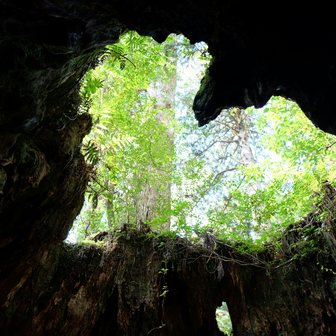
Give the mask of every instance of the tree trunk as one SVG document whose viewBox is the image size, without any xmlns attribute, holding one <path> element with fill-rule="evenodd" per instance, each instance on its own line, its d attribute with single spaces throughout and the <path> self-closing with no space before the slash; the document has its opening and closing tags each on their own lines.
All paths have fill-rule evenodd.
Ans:
<svg viewBox="0 0 336 336">
<path fill-rule="evenodd" d="M 107 215 L 108 228 L 112 230 L 113 229 L 114 219 L 114 212 L 113 203 L 113 199 L 108 199 L 107 197 L 105 201 L 106 217 Z"/>
<path fill-rule="evenodd" d="M 173 157 L 173 150 L 174 138 L 172 121 L 175 117 L 175 97 L 177 81 L 176 68 L 177 54 L 176 47 L 176 40 L 171 48 L 174 70 L 165 70 L 167 82 L 154 82 L 147 90 L 148 95 L 156 99 L 154 109 L 157 109 L 157 119 L 159 124 L 167 125 L 167 132 L 163 135 L 165 140 L 163 145 L 167 156 Z M 142 222 L 151 221 L 160 215 L 160 213 L 166 209 L 170 208 L 171 188 L 170 178 L 172 170 L 172 164 L 169 165 L 164 167 L 164 172 L 160 171 L 159 173 L 164 175 L 167 181 L 163 187 L 162 185 L 162 181 L 156 181 L 161 186 L 159 187 L 153 184 L 148 181 L 137 196 L 135 201 L 137 209 L 137 213 L 138 219 Z M 170 226 L 170 219 L 162 225 L 162 229 L 168 229 Z M 148 170 L 157 170 L 158 168 L 152 166 L 148 166 Z M 162 206 L 158 205 L 161 201 Z M 171 60 L 169 65 L 172 65 Z M 164 191 L 162 192 L 162 186 Z"/>
</svg>

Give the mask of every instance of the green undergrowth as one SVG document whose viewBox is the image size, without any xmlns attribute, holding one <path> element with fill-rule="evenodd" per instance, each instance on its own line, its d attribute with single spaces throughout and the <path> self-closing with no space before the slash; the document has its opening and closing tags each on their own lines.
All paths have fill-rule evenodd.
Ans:
<svg viewBox="0 0 336 336">
<path fill-rule="evenodd" d="M 135 228 L 129 227 L 126 229 L 118 229 L 109 233 L 105 231 L 92 235 L 81 241 L 78 245 L 84 248 L 96 248 L 107 252 L 114 242 L 123 241 L 128 241 L 133 244 L 136 241 L 142 241 L 153 240 L 153 249 L 163 250 L 173 258 L 178 258 L 186 251 L 208 258 L 237 263 L 243 266 L 253 266 L 271 271 L 273 269 L 277 269 L 297 261 L 304 262 L 308 259 L 316 260 L 317 255 L 320 262 L 317 262 L 325 272 L 334 272 L 334 268 L 329 264 L 335 262 L 336 258 L 331 234 L 329 229 L 322 227 L 320 222 L 305 228 L 304 222 L 293 225 L 287 229 L 281 237 L 277 237 L 273 242 L 269 242 L 262 245 L 253 245 L 253 242 L 234 242 L 227 240 L 221 240 L 211 233 L 205 233 L 197 239 L 192 240 L 176 236 L 174 238 L 156 234 L 153 232 L 142 232 Z"/>
<path fill-rule="evenodd" d="M 260 268 L 270 272 L 284 267 L 288 268 L 290 264 L 310 264 L 324 273 L 336 275 L 336 244 L 334 236 L 335 226 L 335 210 L 334 189 L 327 186 L 325 197 L 316 209 L 315 213 L 310 213 L 301 221 L 291 225 L 281 234 L 274 236 L 272 240 L 262 243 L 248 239 L 240 241 L 235 241 L 228 239 L 219 238 L 210 230 L 205 229 L 196 233 L 191 237 L 182 237 L 171 231 L 164 231 L 159 233 L 152 231 L 149 225 L 143 226 L 139 229 L 129 225 L 125 225 L 110 232 L 104 231 L 89 236 L 80 242 L 80 246 L 109 250 L 112 244 L 120 239 L 132 242 L 139 240 L 143 241 L 152 240 L 154 249 L 164 250 L 166 255 L 170 255 L 173 259 L 178 258 L 187 251 L 195 255 L 227 262 L 233 262 L 245 266 Z"/>
</svg>

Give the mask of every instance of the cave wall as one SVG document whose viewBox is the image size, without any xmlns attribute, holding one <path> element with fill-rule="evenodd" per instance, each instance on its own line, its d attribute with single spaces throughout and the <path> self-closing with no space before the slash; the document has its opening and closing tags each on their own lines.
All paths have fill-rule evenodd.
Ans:
<svg viewBox="0 0 336 336">
<path fill-rule="evenodd" d="M 218 241 L 210 248 L 192 244 L 187 239 L 150 238 L 146 233 L 127 228 L 113 232 L 110 236 L 106 233 L 99 233 L 89 242 L 81 246 L 61 243 L 42 253 L 40 259 L 23 268 L 24 274 L 16 285 L 12 287 L 0 308 L 0 328 L 3 335 L 69 335 L 73 336 L 100 335 L 141 336 L 149 335 L 164 336 L 186 336 L 224 335 L 218 329 L 215 317 L 216 308 L 225 300 L 229 308 L 235 336 L 254 336 L 280 335 L 287 336 L 336 335 L 336 284 L 335 275 L 336 265 L 335 240 L 331 231 L 312 231 L 307 237 L 307 245 L 298 239 L 307 223 L 304 221 L 288 229 L 282 250 L 271 249 L 251 255 L 239 253 L 236 247 Z M 311 248 L 309 241 L 314 241 L 316 248 Z M 320 229 L 322 223 L 314 223 Z M 335 227 L 334 221 L 329 227 Z"/>
<path fill-rule="evenodd" d="M 83 203 L 83 198 L 91 167 L 86 164 L 79 150 L 82 139 L 90 130 L 92 120 L 85 110 L 78 94 L 80 80 L 87 70 L 98 64 L 104 46 L 116 42 L 121 34 L 129 30 L 136 30 L 141 34 L 153 36 L 159 42 L 164 40 L 169 33 L 182 33 L 194 42 L 203 40 L 208 43 L 213 60 L 194 102 L 195 115 L 201 126 L 216 117 L 221 108 L 236 106 L 243 108 L 253 105 L 261 108 L 272 95 L 280 95 L 296 101 L 312 121 L 325 131 L 336 134 L 336 119 L 333 109 L 333 94 L 335 90 L 335 61 L 332 44 L 336 32 L 332 6 L 314 4 L 302 6 L 288 1 L 279 4 L 263 1 L 196 1 L 110 1 L 104 0 L 90 1 L 68 0 L 57 1 L 37 0 L 22 1 L 1 0 L 0 5 L 0 254 L 0 293 L 1 321 L 8 334 L 20 334 L 20 322 L 33 334 L 40 331 L 30 323 L 41 314 L 51 314 L 46 306 L 54 296 L 53 292 L 46 297 L 38 276 L 69 256 L 58 251 Z M 236 280 L 227 283 L 235 295 L 226 298 L 233 315 L 236 336 L 251 330 L 251 321 L 262 320 L 265 335 L 277 330 L 290 330 L 290 322 L 286 323 L 274 312 L 280 307 L 261 311 L 261 297 L 254 296 L 248 284 L 254 276 L 236 271 Z M 323 293 L 312 331 L 320 323 L 326 331 L 333 327 L 328 316 L 334 312 L 326 306 L 327 296 Z M 98 324 L 88 327 L 113 330 L 120 325 L 100 327 L 107 323 L 103 312 L 96 310 Z M 259 282 L 267 284 L 259 289 L 271 297 L 271 282 L 261 274 Z M 150 311 L 154 319 L 145 325 L 157 325 L 161 317 L 159 311 Z M 306 301 L 294 301 L 297 308 L 302 302 L 312 308 L 317 303 L 310 299 Z M 211 318 L 205 317 L 212 334 L 218 333 Z M 59 285 L 71 274 L 60 271 Z M 84 282 L 89 271 L 84 268 L 78 269 Z M 157 293 L 153 297 L 157 310 L 161 304 Z M 187 281 L 209 281 L 195 275 Z M 202 305 L 206 301 L 207 292 L 202 296 L 197 296 Z M 205 316 L 215 308 L 212 302 L 209 309 L 204 307 Z M 299 297 L 299 292 L 293 287 L 291 297 Z M 202 330 L 202 326 L 193 321 L 195 329 Z M 191 316 L 185 307 L 184 318 Z M 71 291 L 63 291 L 69 300 Z M 54 281 L 51 277 L 44 280 L 50 284 Z M 114 315 L 116 309 L 112 302 L 111 308 Z M 64 257 L 56 260 L 55 253 Z M 303 317 L 294 315 L 292 321 Z M 232 284 L 241 282 L 245 285 L 237 286 Z M 62 333 L 55 325 L 55 333 Z M 48 332 L 48 325 L 40 329 Z M 69 313 L 63 313 L 65 322 Z M 184 280 L 184 290 L 189 288 Z M 252 300 L 248 305 L 241 302 Z M 216 293 L 225 293 L 223 288 Z"/>
<path fill-rule="evenodd" d="M 55 246 L 41 258 L 39 263 L 34 264 L 28 276 L 10 293 L 1 309 L 0 329 L 4 335 L 121 335 L 176 335 L 223 335 L 218 329 L 215 317 L 215 308 L 222 303 L 217 293 L 220 285 L 206 269 L 204 260 L 199 260 L 190 267 L 186 253 L 179 253 L 179 258 L 174 258 L 170 255 L 177 251 L 186 250 L 182 240 L 175 242 L 166 240 L 166 247 L 160 247 L 160 241 L 149 239 L 147 235 L 137 231 L 125 230 L 121 232 L 114 232 L 109 249 L 99 243 L 108 236 L 101 233 L 94 243 L 81 246 L 62 243 Z"/>
<path fill-rule="evenodd" d="M 284 1 L 277 5 L 267 1 L 249 1 L 245 0 L 225 1 L 214 0 L 210 4 L 203 1 L 135 1 L 131 0 L 117 1 L 98 0 L 92 1 L 65 0 L 61 1 L 46 1 L 42 0 L 20 1 L 2 0 L 1 5 L 1 67 L 2 81 L 1 99 L 6 117 L 1 117 L 2 130 L 18 130 L 36 125 L 44 113 L 46 95 L 74 76 L 73 60 L 81 70 L 83 66 L 76 58 L 94 48 L 115 42 L 120 34 L 128 30 L 136 30 L 141 34 L 153 36 L 159 42 L 164 40 L 169 33 L 182 33 L 193 42 L 205 40 L 214 59 L 194 103 L 195 114 L 201 125 L 215 117 L 223 107 L 238 106 L 242 108 L 253 105 L 262 107 L 272 95 L 281 95 L 297 102 L 308 116 L 323 130 L 334 133 L 336 128 L 332 97 L 335 90 L 335 61 L 332 44 L 336 30 L 332 5 L 303 4 Z M 15 83 L 20 82 L 19 88 Z"/>
</svg>

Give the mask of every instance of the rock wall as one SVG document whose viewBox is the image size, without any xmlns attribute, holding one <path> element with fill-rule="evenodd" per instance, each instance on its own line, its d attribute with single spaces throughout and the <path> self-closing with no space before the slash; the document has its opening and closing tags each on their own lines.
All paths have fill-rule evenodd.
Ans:
<svg viewBox="0 0 336 336">
<path fill-rule="evenodd" d="M 41 251 L 39 260 L 20 265 L 16 272 L 21 272 L 17 279 L 11 279 L 11 286 L 2 286 L 1 294 L 6 293 L 6 297 L 1 298 L 0 327 L 3 335 L 69 335 L 74 336 L 99 335 L 142 336 L 149 335 L 172 336 L 183 336 L 224 335 L 218 329 L 215 317 L 216 308 L 224 301 L 228 304 L 235 336 L 259 335 L 282 335 L 287 336 L 336 335 L 336 284 L 335 277 L 336 265 L 335 240 L 331 231 L 321 230 L 321 223 L 314 222 L 316 229 L 311 231 L 303 243 L 300 238 L 307 223 L 303 222 L 289 229 L 283 239 L 283 247 L 279 251 L 270 246 L 266 251 L 252 254 L 238 252 L 239 245 L 231 246 L 212 237 L 213 248 L 192 244 L 184 239 L 152 239 L 145 233 L 125 228 L 111 234 L 99 233 L 83 246 L 61 243 L 46 251 Z"/>
<path fill-rule="evenodd" d="M 336 127 L 333 105 L 333 94 L 335 90 L 335 61 L 332 45 L 336 29 L 332 5 L 302 4 L 285 1 L 276 6 L 268 1 L 255 1 L 241 0 L 229 1 L 215 0 L 211 2 L 185 0 L 161 2 L 145 0 L 83 1 L 74 0 L 52 1 L 40 0 L 20 1 L 2 0 L 1 5 L 1 84 L 1 99 L 6 117 L 1 118 L 1 129 L 19 131 L 23 128 L 32 128 L 43 116 L 46 96 L 58 87 L 76 77 L 74 67 L 81 70 L 88 59 L 79 57 L 100 46 L 114 43 L 120 34 L 128 30 L 137 30 L 140 34 L 151 35 L 158 41 L 163 41 L 170 32 L 182 33 L 193 42 L 205 40 L 214 59 L 194 103 L 195 114 L 201 125 L 216 117 L 221 108 L 235 106 L 243 108 L 253 105 L 262 107 L 272 95 L 280 95 L 296 101 L 310 118 L 325 131 L 335 133 Z"/>
</svg>

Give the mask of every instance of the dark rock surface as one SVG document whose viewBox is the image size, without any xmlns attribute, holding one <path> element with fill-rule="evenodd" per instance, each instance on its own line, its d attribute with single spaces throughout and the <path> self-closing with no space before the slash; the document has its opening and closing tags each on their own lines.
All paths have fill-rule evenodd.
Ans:
<svg viewBox="0 0 336 336">
<path fill-rule="evenodd" d="M 86 56 L 95 48 L 115 42 L 120 34 L 128 30 L 136 30 L 141 34 L 150 35 L 162 42 L 170 32 L 182 33 L 193 42 L 202 41 L 208 43 L 210 51 L 214 58 L 212 65 L 195 100 L 194 109 L 201 125 L 215 117 L 223 107 L 238 106 L 244 108 L 252 105 L 262 107 L 272 95 L 280 95 L 296 101 L 308 116 L 322 129 L 331 133 L 336 133 L 336 118 L 333 111 L 333 94 L 335 90 L 335 59 L 332 44 L 336 30 L 332 5 L 301 4 L 285 1 L 278 5 L 268 1 L 197 1 L 184 0 L 178 1 L 85 1 L 68 0 L 60 1 L 45 1 L 41 0 L 19 1 L 1 1 L 1 89 L 2 114 L 0 122 L 2 130 L 18 132 L 32 128 L 43 117 L 46 96 L 61 86 L 65 87 L 70 84 L 71 78 L 80 76 L 73 67 L 83 70 L 83 63 L 87 63 Z M 20 81 L 20 88 L 15 84 Z"/>
<path fill-rule="evenodd" d="M 236 246 L 232 246 L 216 241 L 216 248 L 206 249 L 201 245 L 195 245 L 184 239 L 178 238 L 174 240 L 167 238 L 154 239 L 139 231 L 125 229 L 116 231 L 109 236 L 103 232 L 81 246 L 61 243 L 48 250 L 40 251 L 33 262 L 22 263 L 17 270 L 17 278 L 10 277 L 11 282 L 2 282 L 1 293 L 9 293 L 1 298 L 0 317 L 0 328 L 3 335 L 38 336 L 51 335 L 84 336 L 89 335 L 144 336 L 148 335 L 167 336 L 215 336 L 224 335 L 218 329 L 215 317 L 216 308 L 224 301 L 228 304 L 235 336 L 247 335 L 263 336 L 270 335 L 307 336 L 316 335 L 336 335 L 336 284 L 334 272 L 336 268 L 335 240 L 329 231 L 312 230 L 304 242 L 298 238 L 302 229 L 308 224 L 304 221 L 288 230 L 283 240 L 283 248 L 275 252 L 272 248 L 252 255 L 239 253 Z M 335 223 L 330 223 L 329 227 L 335 230 Z M 133 239 L 127 239 L 131 231 Z M 318 229 L 321 223 L 314 223 Z M 316 245 L 313 249 L 311 241 Z"/>
</svg>

